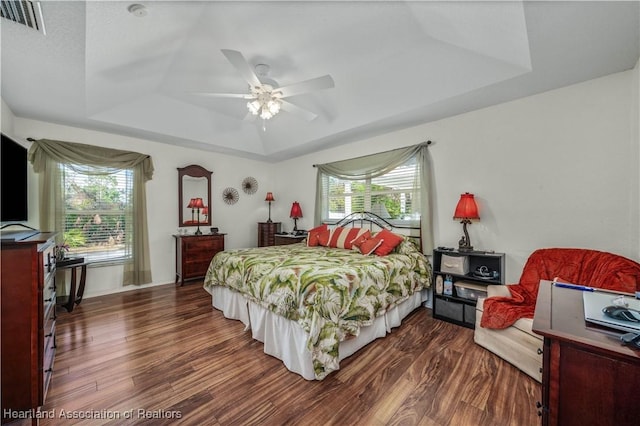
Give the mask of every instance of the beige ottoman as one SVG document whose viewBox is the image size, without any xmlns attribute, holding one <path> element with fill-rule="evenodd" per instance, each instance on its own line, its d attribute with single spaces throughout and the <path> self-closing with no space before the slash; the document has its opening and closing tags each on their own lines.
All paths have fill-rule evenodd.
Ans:
<svg viewBox="0 0 640 426">
<path fill-rule="evenodd" d="M 543 338 L 532 331 L 533 319 L 523 318 L 518 320 L 511 326 L 505 329 L 487 329 L 480 326 L 485 297 L 477 300 L 476 313 L 476 319 L 474 335 L 474 341 L 478 344 L 499 356 L 539 382 L 542 382 L 542 358 Z M 500 285 L 488 285 L 487 290 L 487 297 L 503 296 L 510 297 L 508 286 Z"/>
</svg>

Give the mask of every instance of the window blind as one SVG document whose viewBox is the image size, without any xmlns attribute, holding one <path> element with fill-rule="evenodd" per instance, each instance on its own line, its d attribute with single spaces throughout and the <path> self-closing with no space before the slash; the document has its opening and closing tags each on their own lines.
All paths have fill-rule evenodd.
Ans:
<svg viewBox="0 0 640 426">
<path fill-rule="evenodd" d="M 323 220 L 338 220 L 354 212 L 365 211 L 370 211 L 385 219 L 400 220 L 414 220 L 420 218 L 419 209 L 415 201 L 419 192 L 417 163 L 414 157 L 386 174 L 373 178 L 354 180 L 342 179 L 328 175 L 323 175 L 323 191 L 326 209 L 323 216 Z"/>
<path fill-rule="evenodd" d="M 133 226 L 132 208 L 133 170 L 118 170 L 101 167 L 61 164 L 64 198 L 64 242 L 69 248 L 69 254 L 73 256 L 83 256 L 86 260 L 94 262 L 123 260 L 131 257 Z"/>
</svg>

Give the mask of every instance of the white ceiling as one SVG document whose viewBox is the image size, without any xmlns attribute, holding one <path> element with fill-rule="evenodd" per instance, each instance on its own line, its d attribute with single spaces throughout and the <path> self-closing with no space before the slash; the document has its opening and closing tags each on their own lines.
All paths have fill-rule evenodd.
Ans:
<svg viewBox="0 0 640 426">
<path fill-rule="evenodd" d="M 360 139 L 633 68 L 640 54 L 640 9 L 638 1 L 607 2 L 540 2 L 324 1 L 226 1 L 42 1 L 47 36 L 1 18 L 2 97 L 16 116 L 80 127 L 268 161 L 281 160 Z M 270 65 L 269 77 L 282 86 L 329 74 L 334 78 L 335 88 L 294 96 L 288 100 L 319 115 L 311 123 L 284 111 L 268 121 L 264 132 L 261 120 L 246 120 L 246 100 L 193 95 L 193 91 L 248 93 L 247 83 L 221 53 L 221 49 L 239 50 L 252 65 L 263 63 Z M 147 16 L 138 18 L 126 10 L 133 2 L 147 6 Z"/>
</svg>

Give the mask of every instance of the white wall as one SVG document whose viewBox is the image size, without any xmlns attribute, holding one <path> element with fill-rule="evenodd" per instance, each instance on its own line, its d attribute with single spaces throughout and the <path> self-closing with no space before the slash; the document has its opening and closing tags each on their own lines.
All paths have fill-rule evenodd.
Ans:
<svg viewBox="0 0 640 426">
<path fill-rule="evenodd" d="M 15 118 L 13 113 L 5 102 L 2 99 L 0 103 L 0 109 L 1 121 L 0 127 L 1 131 L 7 135 L 12 136 L 13 134 L 13 122 Z"/>
<path fill-rule="evenodd" d="M 414 144 L 430 139 L 435 143 L 430 148 L 435 174 L 435 245 L 456 246 L 462 232 L 460 224 L 451 219 L 460 193 L 467 191 L 475 194 L 479 204 L 481 221 L 469 227 L 471 242 L 476 248 L 505 252 L 507 256 L 507 281 L 516 283 L 528 255 L 535 249 L 545 247 L 582 247 L 614 252 L 636 260 L 640 259 L 640 240 L 638 226 L 640 219 L 638 196 L 640 189 L 638 171 L 640 164 L 637 137 L 633 138 L 630 108 L 632 101 L 632 87 L 637 79 L 637 70 L 612 75 L 461 115 L 368 139 L 283 162 L 275 176 L 274 192 L 285 194 L 286 202 L 295 198 L 301 203 L 305 216 L 299 223 L 304 229 L 313 226 L 315 163 L 324 163 Z"/>
<path fill-rule="evenodd" d="M 481 221 L 469 226 L 471 241 L 476 248 L 502 251 L 507 254 L 507 282 L 516 282 L 526 259 L 535 248 L 557 246 L 590 248 L 614 252 L 636 260 L 640 259 L 640 155 L 638 122 L 639 74 L 637 65 L 634 70 L 616 74 L 427 124 L 360 141 L 275 164 L 269 164 L 98 132 L 7 116 L 13 127 L 13 136 L 24 139 L 28 137 L 58 139 L 132 150 L 152 155 L 156 170 L 153 180 L 148 183 L 149 224 L 154 285 L 174 281 L 174 242 L 171 236 L 177 229 L 177 168 L 196 163 L 213 171 L 213 225 L 228 233 L 225 245 L 229 248 L 256 246 L 257 222 L 267 219 L 266 191 L 273 191 L 276 199 L 272 206 L 272 219 L 283 223 L 285 230 L 291 230 L 294 224 L 288 215 L 292 201 L 300 201 L 304 214 L 298 225 L 304 229 L 313 226 L 316 170 L 313 165 L 415 144 L 429 139 L 435 142 L 430 149 L 435 174 L 434 217 L 436 245 L 455 246 L 461 234 L 461 225 L 451 219 L 459 194 L 468 191 L 475 194 L 480 206 Z M 111 267 L 90 269 L 87 296 L 121 291 L 119 268 Z M 230 185 L 240 191 L 240 201 L 232 207 L 222 203 L 221 191 Z M 240 184 L 247 175 L 258 179 L 259 190 L 249 197 L 241 191 Z M 5 126 L 5 106 L 3 102 L 3 130 Z M 31 212 L 37 212 L 37 207 L 30 203 Z"/>
<path fill-rule="evenodd" d="M 255 246 L 257 242 L 257 222 L 267 218 L 267 208 L 264 197 L 273 178 L 270 173 L 272 165 L 231 156 L 172 146 L 155 142 L 15 117 L 13 121 L 14 136 L 23 140 L 29 137 L 36 139 L 45 138 L 130 150 L 151 155 L 155 169 L 153 179 L 147 183 L 147 203 L 153 285 L 173 282 L 175 277 L 175 241 L 172 235 L 178 231 L 178 207 L 177 203 L 178 185 L 177 168 L 193 164 L 197 164 L 213 172 L 212 181 L 212 222 L 222 232 L 226 233 L 225 248 Z M 122 265 L 90 268 L 88 272 L 87 297 L 135 288 L 121 285 Z M 37 188 L 30 185 L 30 222 L 38 228 Z M 229 206 L 222 201 L 221 194 L 225 187 L 235 187 L 240 193 L 240 199 L 235 205 Z M 259 183 L 259 190 L 251 196 L 242 192 L 240 184 L 246 176 L 253 176 Z"/>
</svg>

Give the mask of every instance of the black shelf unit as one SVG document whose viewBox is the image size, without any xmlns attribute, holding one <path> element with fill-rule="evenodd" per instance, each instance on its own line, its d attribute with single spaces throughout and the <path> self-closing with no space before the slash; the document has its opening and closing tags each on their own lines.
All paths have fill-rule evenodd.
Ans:
<svg viewBox="0 0 640 426">
<path fill-rule="evenodd" d="M 470 328 L 475 328 L 475 314 L 476 300 L 458 296 L 455 286 L 455 282 L 462 281 L 483 286 L 492 285 L 505 285 L 505 254 L 488 251 L 467 251 L 435 249 L 433 253 L 433 280 L 432 285 L 433 293 L 433 317 L 439 319 Z M 468 257 L 468 274 L 458 274 L 441 271 L 443 255 L 455 257 Z M 443 281 L 449 275 L 453 283 L 451 296 L 439 292 L 436 283 L 440 276 Z M 481 266 L 485 266 L 491 271 L 496 271 L 498 274 L 497 278 L 485 279 L 473 275 L 474 271 Z"/>
</svg>

